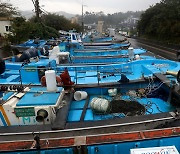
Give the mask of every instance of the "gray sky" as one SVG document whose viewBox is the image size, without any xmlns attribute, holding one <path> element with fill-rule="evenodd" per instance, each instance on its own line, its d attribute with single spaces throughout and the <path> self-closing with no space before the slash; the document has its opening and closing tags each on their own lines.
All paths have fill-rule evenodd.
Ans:
<svg viewBox="0 0 180 154">
<path fill-rule="evenodd" d="M 102 11 L 107 14 L 108 13 L 112 14 L 113 13 L 118 12 L 135 11 L 139 11 L 147 9 L 151 5 L 153 5 L 160 2 L 160 0 L 39 0 L 40 4 L 41 7 L 42 5 L 44 9 L 49 12 L 64 11 L 68 13 L 79 14 L 81 14 L 82 10 L 82 4 L 85 5 L 84 8 L 84 13 L 85 11 L 92 12 L 97 12 Z M 33 5 L 32 0 L 0 0 L 3 1 L 8 1 L 15 6 L 19 8 L 19 10 L 32 10 L 34 9 Z"/>
</svg>

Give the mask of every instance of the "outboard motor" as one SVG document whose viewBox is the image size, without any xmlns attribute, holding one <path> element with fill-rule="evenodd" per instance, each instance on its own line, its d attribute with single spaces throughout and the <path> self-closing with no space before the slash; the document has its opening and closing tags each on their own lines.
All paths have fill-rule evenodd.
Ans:
<svg viewBox="0 0 180 154">
<path fill-rule="evenodd" d="M 0 74 L 4 73 L 5 71 L 5 62 L 1 57 L 0 59 Z"/>
</svg>

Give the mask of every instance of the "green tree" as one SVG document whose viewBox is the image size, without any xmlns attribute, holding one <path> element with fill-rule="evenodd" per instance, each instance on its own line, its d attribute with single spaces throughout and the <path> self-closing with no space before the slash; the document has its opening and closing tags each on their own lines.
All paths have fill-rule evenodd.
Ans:
<svg viewBox="0 0 180 154">
<path fill-rule="evenodd" d="M 78 24 L 72 24 L 70 20 L 67 19 L 63 16 L 58 15 L 56 14 L 52 14 L 50 13 L 46 15 L 43 15 L 41 19 L 42 23 L 57 30 L 63 30 L 68 31 L 72 29 L 76 29 L 76 31 L 80 31 L 81 29 L 80 25 Z"/>
<path fill-rule="evenodd" d="M 139 18 L 142 13 L 142 11 L 139 11 L 135 12 L 129 11 L 125 13 L 120 12 L 112 14 L 108 14 L 106 15 L 101 11 L 96 13 L 92 12 L 87 12 L 86 10 L 84 17 L 84 23 L 89 24 L 97 23 L 99 19 L 100 20 L 102 20 L 105 22 L 103 23 L 107 25 L 107 27 L 110 26 L 118 27 L 120 23 L 127 19 L 127 18 L 132 16 L 136 18 Z M 80 21 L 79 22 L 80 24 L 81 20 L 80 15 L 79 17 Z"/>
<path fill-rule="evenodd" d="M 0 2 L 0 17 L 12 17 L 14 15 L 19 15 L 19 11 L 18 13 L 17 8 L 13 7 L 12 4 L 6 3 L 4 3 Z"/>
<path fill-rule="evenodd" d="M 29 39 L 39 38 L 44 39 L 48 39 L 53 37 L 55 38 L 59 36 L 58 33 L 58 31 L 51 27 L 45 25 L 41 23 L 26 21 L 26 19 L 22 17 L 17 17 L 13 19 L 12 26 L 12 33 L 10 34 L 8 34 L 8 38 L 11 43 L 15 43 L 18 44 Z"/>
<path fill-rule="evenodd" d="M 179 43 L 180 41 L 180 1 L 178 0 L 161 0 L 161 2 L 153 6 L 152 6 L 148 9 L 141 15 L 141 19 L 138 24 L 137 28 L 139 32 L 140 36 L 146 37 L 159 40 L 168 42 L 172 42 Z"/>
</svg>

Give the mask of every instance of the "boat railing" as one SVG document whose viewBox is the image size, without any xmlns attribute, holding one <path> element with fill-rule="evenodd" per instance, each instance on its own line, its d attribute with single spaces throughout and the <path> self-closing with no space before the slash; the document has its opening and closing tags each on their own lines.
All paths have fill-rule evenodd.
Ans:
<svg viewBox="0 0 180 154">
<path fill-rule="evenodd" d="M 41 78 L 41 77 L 45 75 L 45 71 L 48 70 L 52 69 L 55 70 L 57 75 L 59 75 L 64 72 L 65 68 L 67 68 L 72 81 L 73 81 L 77 84 L 84 83 L 95 83 L 99 84 L 103 77 L 104 78 L 112 76 L 119 76 L 122 74 L 133 74 L 133 71 L 134 69 L 132 65 L 111 65 L 105 66 L 101 65 L 103 66 L 82 66 L 84 67 L 78 66 L 70 66 L 68 67 L 64 66 L 50 67 L 21 67 L 19 70 L 20 77 L 20 81 L 21 85 L 24 81 L 22 80 L 26 80 L 27 82 L 26 78 L 29 78 L 30 80 L 36 82 L 34 83 L 40 82 Z"/>
<path fill-rule="evenodd" d="M 115 76 L 119 77 L 122 74 L 133 74 L 133 67 L 131 66 L 121 66 L 115 67 L 112 65 L 107 67 L 101 66 L 96 66 L 96 69 L 88 69 L 87 67 L 86 71 L 84 67 L 84 69 L 77 67 L 74 68 L 74 76 L 72 75 L 71 74 L 69 75 L 73 78 L 74 77 L 74 81 L 77 85 L 79 82 L 77 81 L 82 80 L 88 79 L 91 80 L 92 78 L 95 79 L 96 77 L 96 80 L 93 80 L 95 82 L 99 85 L 100 82 L 102 78 L 110 77 L 111 76 Z M 88 81 L 90 82 L 92 81 L 90 81 Z"/>
</svg>

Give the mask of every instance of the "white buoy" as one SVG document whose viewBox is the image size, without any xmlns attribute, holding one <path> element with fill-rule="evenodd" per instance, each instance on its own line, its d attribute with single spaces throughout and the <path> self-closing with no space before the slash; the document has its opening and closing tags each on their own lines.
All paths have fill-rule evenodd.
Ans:
<svg viewBox="0 0 180 154">
<path fill-rule="evenodd" d="M 135 59 L 138 60 L 140 60 L 140 55 L 136 54 L 138 55 L 135 55 Z"/>
<path fill-rule="evenodd" d="M 74 94 L 74 99 L 77 101 L 79 101 L 87 98 L 87 92 L 83 91 L 76 91 Z"/>
<path fill-rule="evenodd" d="M 115 88 L 113 89 L 108 89 L 108 92 L 109 96 L 116 96 L 117 94 L 117 89 Z"/>
<path fill-rule="evenodd" d="M 56 75 L 54 70 L 47 70 L 49 71 L 45 71 L 45 75 L 47 88 L 47 91 L 57 91 L 57 90 Z"/>
<path fill-rule="evenodd" d="M 107 112 L 109 107 L 110 103 L 109 101 L 103 98 L 94 97 L 90 103 L 90 107 L 93 108 L 91 109 L 97 112 L 103 113 Z"/>
</svg>

